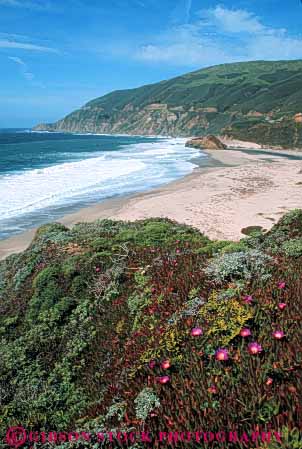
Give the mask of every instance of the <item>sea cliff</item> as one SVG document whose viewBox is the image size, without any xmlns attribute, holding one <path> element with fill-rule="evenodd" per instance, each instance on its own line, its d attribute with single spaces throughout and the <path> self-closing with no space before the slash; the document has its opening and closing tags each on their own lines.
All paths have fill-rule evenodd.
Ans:
<svg viewBox="0 0 302 449">
<path fill-rule="evenodd" d="M 285 148 L 302 148 L 301 94 L 302 88 L 302 61 L 288 61 L 266 62 L 262 61 L 219 65 L 187 74 L 170 80 L 129 90 L 116 91 L 91 101 L 79 109 L 53 124 L 42 124 L 35 126 L 35 130 L 102 133 L 116 134 L 121 133 L 147 135 L 202 136 L 208 134 L 218 134 L 237 139 L 253 141 L 260 144 L 279 146 Z"/>
</svg>

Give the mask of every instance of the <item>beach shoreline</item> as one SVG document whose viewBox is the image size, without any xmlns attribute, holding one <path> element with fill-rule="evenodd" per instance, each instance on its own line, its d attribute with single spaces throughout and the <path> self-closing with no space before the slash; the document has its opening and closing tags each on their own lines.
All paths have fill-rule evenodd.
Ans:
<svg viewBox="0 0 302 449">
<path fill-rule="evenodd" d="M 285 159 L 282 155 L 302 155 L 295 151 L 276 151 L 264 148 L 251 142 L 244 142 L 241 146 L 239 141 L 228 140 L 229 150 L 203 150 L 214 162 L 213 166 L 195 168 L 192 173 L 170 183 L 154 189 L 104 201 L 64 216 L 57 221 L 69 227 L 79 222 L 88 222 L 106 218 L 130 221 L 153 217 L 166 217 L 197 228 L 212 239 L 238 240 L 244 236 L 241 232 L 242 228 L 249 226 L 261 226 L 265 229 L 269 229 L 284 213 L 294 208 L 302 208 L 302 162 Z M 36 232 L 36 228 L 0 241 L 0 260 L 12 254 L 21 252 L 29 246 Z M 253 150 L 253 154 L 244 153 L 245 150 Z"/>
</svg>

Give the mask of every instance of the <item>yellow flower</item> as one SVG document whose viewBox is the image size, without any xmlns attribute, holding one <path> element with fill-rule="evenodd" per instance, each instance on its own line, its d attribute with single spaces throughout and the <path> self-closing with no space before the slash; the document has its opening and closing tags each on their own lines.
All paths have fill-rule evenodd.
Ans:
<svg viewBox="0 0 302 449">
<path fill-rule="evenodd" d="M 200 310 L 199 314 L 202 320 L 208 323 L 205 327 L 204 335 L 214 337 L 215 341 L 218 345 L 227 345 L 232 339 L 238 335 L 241 329 L 248 320 L 252 318 L 253 314 L 253 309 L 247 307 L 236 298 L 226 299 L 218 299 L 218 292 L 213 291 L 208 300 Z"/>
</svg>

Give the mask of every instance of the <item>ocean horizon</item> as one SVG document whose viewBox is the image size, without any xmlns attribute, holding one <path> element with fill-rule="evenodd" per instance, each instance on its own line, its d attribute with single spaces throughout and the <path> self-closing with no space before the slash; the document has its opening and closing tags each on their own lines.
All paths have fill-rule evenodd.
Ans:
<svg viewBox="0 0 302 449">
<path fill-rule="evenodd" d="M 192 172 L 198 165 L 197 159 L 208 157 L 199 150 L 185 147 L 186 139 L 160 136 L 145 136 L 35 132 L 25 128 L 0 129 L 0 239 L 4 239 L 45 223 L 56 220 L 65 215 L 85 207 L 108 199 L 149 190 L 178 179 Z"/>
</svg>

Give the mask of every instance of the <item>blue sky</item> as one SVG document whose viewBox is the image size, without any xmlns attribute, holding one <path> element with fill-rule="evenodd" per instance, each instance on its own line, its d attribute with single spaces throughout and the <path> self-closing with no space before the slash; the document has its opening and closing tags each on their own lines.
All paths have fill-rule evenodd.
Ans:
<svg viewBox="0 0 302 449">
<path fill-rule="evenodd" d="M 263 59 L 269 60 L 302 58 L 302 4 L 300 0 L 243 0 L 235 1 L 227 0 L 219 2 L 206 0 L 0 0 L 0 128 L 13 126 L 28 127 L 40 122 L 50 122 L 60 118 L 91 99 L 113 90 L 133 87 L 154 82 L 207 66 L 227 62 Z"/>
</svg>

